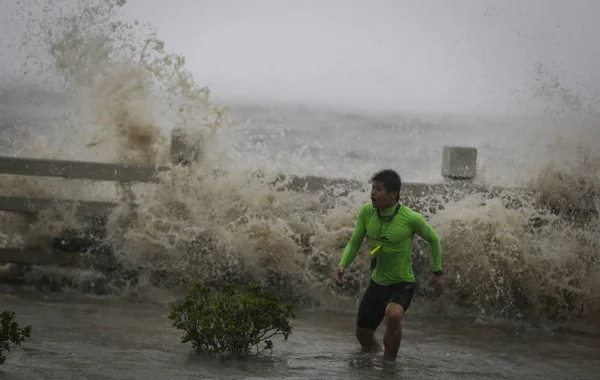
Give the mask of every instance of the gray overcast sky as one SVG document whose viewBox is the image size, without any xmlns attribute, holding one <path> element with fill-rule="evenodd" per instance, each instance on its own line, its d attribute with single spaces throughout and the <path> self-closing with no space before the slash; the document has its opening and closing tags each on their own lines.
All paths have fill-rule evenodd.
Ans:
<svg viewBox="0 0 600 380">
<path fill-rule="evenodd" d="M 536 60 L 563 76 L 564 84 L 583 94 L 587 88 L 597 88 L 600 81 L 600 1 L 588 0 L 501 1 L 479 0 L 427 1 L 377 0 L 363 1 L 341 0 L 180 0 L 169 2 L 165 0 L 130 0 L 126 10 L 129 18 L 153 24 L 169 49 L 187 56 L 188 67 L 200 84 L 208 84 L 216 97 L 224 101 L 236 99 L 269 99 L 394 109 L 427 109 L 459 112 L 480 109 L 501 109 L 525 103 L 530 95 L 524 92 L 531 83 Z"/>
<path fill-rule="evenodd" d="M 129 16 L 153 23 L 171 48 L 184 53 L 191 69 L 200 81 L 210 84 L 216 95 L 224 97 L 271 98 L 389 108 L 428 108 L 446 110 L 469 110 L 517 104 L 523 100 L 514 97 L 514 92 L 524 90 L 533 77 L 534 63 L 539 60 L 551 69 L 555 66 L 560 74 L 565 69 L 566 84 L 576 88 L 577 82 L 598 84 L 600 61 L 600 1 L 588 0 L 560 1 L 491 1 L 487 0 L 419 1 L 380 0 L 374 1 L 330 0 L 326 1 L 246 0 L 179 0 L 177 6 L 168 6 L 162 1 L 130 0 Z"/>
</svg>

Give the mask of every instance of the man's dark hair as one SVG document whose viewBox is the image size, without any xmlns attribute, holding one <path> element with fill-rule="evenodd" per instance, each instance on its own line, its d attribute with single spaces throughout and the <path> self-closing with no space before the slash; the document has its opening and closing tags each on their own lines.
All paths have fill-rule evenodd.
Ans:
<svg viewBox="0 0 600 380">
<path fill-rule="evenodd" d="M 371 182 L 382 182 L 387 192 L 394 192 L 394 191 L 398 192 L 396 199 L 399 200 L 399 195 L 401 188 L 401 178 L 399 174 L 395 171 L 391 169 L 384 169 L 374 174 L 371 179 Z"/>
</svg>

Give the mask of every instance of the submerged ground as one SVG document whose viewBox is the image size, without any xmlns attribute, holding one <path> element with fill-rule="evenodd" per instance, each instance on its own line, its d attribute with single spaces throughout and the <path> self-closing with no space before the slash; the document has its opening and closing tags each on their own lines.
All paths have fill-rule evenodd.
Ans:
<svg viewBox="0 0 600 380">
<path fill-rule="evenodd" d="M 397 363 L 393 364 L 382 362 L 380 354 L 361 353 L 352 335 L 354 314 L 317 311 L 301 311 L 294 322 L 294 330 L 288 341 L 275 342 L 274 354 L 244 362 L 228 361 L 221 363 L 213 358 L 195 354 L 189 345 L 180 343 L 180 332 L 174 329 L 167 317 L 169 306 L 163 305 L 69 294 L 47 294 L 5 288 L 0 296 L 1 310 L 15 310 L 20 324 L 33 324 L 32 339 L 9 353 L 7 363 L 0 368 L 0 379 L 22 380 L 31 379 L 299 379 L 432 379 L 597 379 L 600 372 L 600 335 L 555 328 L 530 327 L 511 323 L 481 323 L 470 319 L 425 315 L 417 301 L 407 316 L 404 326 L 404 338 Z"/>
</svg>

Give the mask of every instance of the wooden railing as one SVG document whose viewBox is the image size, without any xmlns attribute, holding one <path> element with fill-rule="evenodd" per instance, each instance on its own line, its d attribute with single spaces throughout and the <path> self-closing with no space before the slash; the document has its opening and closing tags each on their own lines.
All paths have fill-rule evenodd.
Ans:
<svg viewBox="0 0 600 380">
<path fill-rule="evenodd" d="M 124 183 L 144 182 L 149 183 L 159 183 L 158 174 L 170 168 L 166 167 L 153 168 L 133 165 L 91 162 L 43 159 L 12 157 L 0 157 L 0 174 L 10 175 L 44 177 L 56 177 L 66 179 L 76 179 L 100 181 L 114 181 Z M 44 198 L 1 195 L 0 200 L 0 211 L 32 215 L 34 216 L 47 209 L 66 210 L 71 210 L 76 217 L 83 218 L 90 216 L 106 216 L 118 203 L 111 202 L 88 200 L 75 200 L 52 197 Z M 0 247 L 0 263 L 12 263 L 46 265 L 50 264 L 61 265 L 76 265 L 81 264 L 82 258 L 80 253 L 57 248 L 55 244 L 49 243 L 43 246 L 7 247 Z"/>
<path fill-rule="evenodd" d="M 75 180 L 110 181 L 122 183 L 144 183 L 155 184 L 160 182 L 159 174 L 171 169 L 167 166 L 155 168 L 141 166 L 120 164 L 0 156 L 0 175 L 8 175 L 61 178 L 67 180 Z M 112 262 L 107 252 L 96 254 L 98 260 L 90 260 L 90 255 L 81 255 L 77 250 L 77 245 L 61 244 L 60 242 L 68 239 L 63 236 L 57 236 L 46 244 L 30 244 L 26 241 L 24 247 L 0 247 L 0 263 L 13 263 L 29 265 L 88 265 L 92 262 L 110 266 Z M 83 219 L 92 217 L 105 218 L 118 203 L 105 201 L 64 199 L 57 197 L 45 197 L 47 198 L 0 195 L 0 212 L 8 212 L 29 215 L 34 218 L 38 214 L 46 209 L 69 210 L 76 216 Z M 427 184 L 409 183 L 403 184 L 402 193 L 403 199 L 408 200 L 416 207 L 427 205 L 423 200 L 427 198 L 456 197 L 457 189 L 461 190 L 459 196 L 465 188 L 468 192 L 481 190 L 469 181 L 474 175 L 474 160 L 472 148 L 468 148 L 471 162 L 454 159 L 446 147 L 442 169 L 443 176 L 451 179 L 453 172 L 451 160 L 460 163 L 461 171 L 465 165 L 471 167 L 467 175 L 459 176 L 459 182 L 448 182 L 441 184 Z M 335 179 L 312 176 L 304 177 L 287 176 L 281 175 L 272 184 L 275 189 L 303 192 L 318 192 L 330 187 L 356 189 L 368 191 L 368 180 L 363 182 L 344 179 Z M 186 164 L 178 159 L 174 164 Z"/>
</svg>

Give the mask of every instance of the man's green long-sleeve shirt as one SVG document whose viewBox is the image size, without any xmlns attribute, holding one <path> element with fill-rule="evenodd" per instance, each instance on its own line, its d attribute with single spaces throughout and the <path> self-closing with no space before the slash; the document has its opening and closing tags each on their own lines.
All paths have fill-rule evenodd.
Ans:
<svg viewBox="0 0 600 380">
<path fill-rule="evenodd" d="M 345 248 L 339 266 L 348 267 L 353 261 L 365 237 L 368 236 L 370 251 L 381 245 L 381 248 L 374 254 L 377 258 L 377 263 L 372 273 L 372 280 L 381 285 L 387 285 L 400 282 L 414 282 L 415 278 L 412 267 L 412 251 L 414 234 L 418 235 L 428 242 L 433 259 L 433 271 L 437 271 L 442 269 L 441 245 L 437 234 L 421 214 L 402 204 L 395 217 L 390 221 L 380 219 L 375 208 L 370 204 L 366 204 L 360 210 L 352 237 Z M 380 210 L 381 216 L 391 216 L 395 210 L 395 206 L 388 209 Z"/>
</svg>

